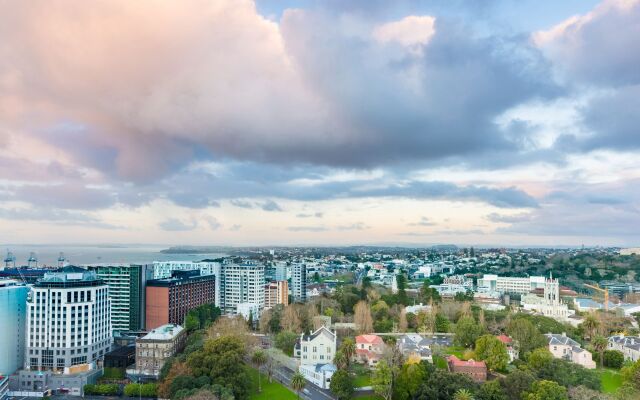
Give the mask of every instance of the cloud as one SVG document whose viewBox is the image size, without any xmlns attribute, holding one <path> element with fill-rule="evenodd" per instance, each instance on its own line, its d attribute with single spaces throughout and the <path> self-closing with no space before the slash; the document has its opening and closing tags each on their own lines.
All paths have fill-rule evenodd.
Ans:
<svg viewBox="0 0 640 400">
<path fill-rule="evenodd" d="M 251 209 L 254 208 L 254 204 L 250 202 L 242 200 L 231 200 L 230 203 L 234 206 L 247 209 Z"/>
<path fill-rule="evenodd" d="M 232 225 L 229 229 L 231 231 L 239 231 L 241 229 L 241 225 L 237 224 Z"/>
<path fill-rule="evenodd" d="M 322 226 L 291 226 L 287 228 L 287 229 L 292 232 L 323 232 L 328 230 L 326 227 Z"/>
<path fill-rule="evenodd" d="M 166 231 L 191 231 L 197 228 L 198 225 L 196 220 L 191 220 L 191 222 L 184 222 L 178 219 L 174 218 L 169 218 L 157 224 L 160 228 Z"/>
<path fill-rule="evenodd" d="M 382 43 L 396 42 L 404 46 L 418 48 L 423 45 L 426 45 L 434 34 L 434 28 L 435 18 L 431 16 L 415 16 L 411 15 L 397 21 L 390 22 L 376 27 L 373 32 L 373 37 L 378 41 Z"/>
<path fill-rule="evenodd" d="M 371 227 L 362 222 L 357 222 L 352 224 L 346 225 L 341 225 L 337 227 L 337 230 L 342 231 L 357 230 L 359 230 L 357 231 L 370 229 Z"/>
<path fill-rule="evenodd" d="M 324 215 L 324 213 L 320 212 L 317 212 L 313 213 L 300 213 L 296 214 L 296 217 L 299 218 L 314 218 L 312 217 L 318 218 L 322 218 Z"/>
<path fill-rule="evenodd" d="M 410 226 L 433 226 L 437 225 L 436 223 L 432 221 L 428 218 L 424 216 L 422 216 L 420 220 L 417 222 L 407 224 Z"/>
<path fill-rule="evenodd" d="M 116 203 L 116 197 L 111 193 L 107 191 L 98 189 L 90 188 L 81 184 L 71 183 L 66 184 L 40 185 L 26 185 L 15 188 L 13 192 L 16 200 L 27 202 L 34 205 L 39 206 L 69 209 L 79 209 L 92 210 L 110 207 Z"/>
<path fill-rule="evenodd" d="M 222 224 L 215 217 L 211 216 L 203 216 L 202 218 L 208 225 L 210 229 L 215 231 L 222 227 Z"/>
<path fill-rule="evenodd" d="M 63 210 L 52 208 L 0 208 L 0 219 L 22 221 L 32 221 L 43 222 L 67 225 L 82 226 L 101 229 L 124 229 L 124 227 L 114 225 L 106 223 L 99 219 L 85 213 L 73 211 Z"/>
<path fill-rule="evenodd" d="M 276 211 L 280 212 L 284 210 L 278 204 L 272 200 L 268 200 L 264 202 L 260 205 L 260 206 L 262 210 L 270 212 Z"/>
</svg>

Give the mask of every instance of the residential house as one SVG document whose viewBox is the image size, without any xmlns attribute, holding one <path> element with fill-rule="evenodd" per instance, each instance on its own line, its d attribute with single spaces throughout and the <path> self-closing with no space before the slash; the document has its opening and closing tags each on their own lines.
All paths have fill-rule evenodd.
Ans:
<svg viewBox="0 0 640 400">
<path fill-rule="evenodd" d="M 518 350 L 514 347 L 513 339 L 508 336 L 504 335 L 500 335 L 496 337 L 503 343 L 504 343 L 507 349 L 507 352 L 509 356 L 509 362 L 512 362 L 518 358 L 519 354 Z"/>
<path fill-rule="evenodd" d="M 468 376 L 476 382 L 482 382 L 486 381 L 487 377 L 487 369 L 486 365 L 484 361 L 476 361 L 472 359 L 468 360 L 462 360 L 458 359 L 455 355 L 447 356 L 447 362 L 449 371 L 451 372 L 464 374 Z"/>
<path fill-rule="evenodd" d="M 431 339 L 414 333 L 408 333 L 397 338 L 397 346 L 406 359 L 415 358 L 422 360 L 432 361 L 432 351 L 431 346 L 433 342 Z"/>
<path fill-rule="evenodd" d="M 356 351 L 355 357 L 358 362 L 366 363 L 370 366 L 375 366 L 381 358 L 385 348 L 385 345 L 381 337 L 374 335 L 360 335 L 355 337 Z"/>
<path fill-rule="evenodd" d="M 617 335 L 609 337 L 608 342 L 608 350 L 617 350 L 623 353 L 625 360 L 629 360 L 633 362 L 640 360 L 640 337 L 634 336 Z"/>
<path fill-rule="evenodd" d="M 579 343 L 572 339 L 566 336 L 566 333 L 558 334 L 552 334 L 550 333 L 545 335 L 548 341 L 548 349 L 555 357 L 570 361 L 586 368 L 592 369 L 596 367 L 596 363 L 592 360 L 592 354 L 588 351 L 581 348 Z"/>
<path fill-rule="evenodd" d="M 299 370 L 305 377 L 309 381 L 321 388 L 328 389 L 331 377 L 336 370 L 333 360 L 336 352 L 336 334 L 323 325 L 315 331 L 308 335 L 302 334 L 297 342 L 294 350 L 295 356 L 300 358 L 300 365 Z"/>
</svg>

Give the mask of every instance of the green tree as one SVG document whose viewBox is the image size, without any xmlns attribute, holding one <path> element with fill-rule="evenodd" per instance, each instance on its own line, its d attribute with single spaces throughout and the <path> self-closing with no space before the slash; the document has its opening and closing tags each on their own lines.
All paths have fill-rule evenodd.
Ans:
<svg viewBox="0 0 640 400">
<path fill-rule="evenodd" d="M 291 386 L 293 390 L 297 393 L 297 397 L 299 400 L 300 396 L 300 393 L 304 388 L 306 385 L 306 380 L 304 376 L 298 371 L 292 376 L 291 381 Z"/>
<path fill-rule="evenodd" d="M 200 324 L 199 320 L 196 315 L 190 313 L 186 315 L 184 324 L 187 331 L 190 332 L 194 331 L 200 328 Z"/>
<path fill-rule="evenodd" d="M 624 383 L 630 385 L 639 390 L 640 390 L 640 359 L 634 363 L 628 366 L 622 367 L 621 372 L 622 378 Z"/>
<path fill-rule="evenodd" d="M 483 328 L 477 324 L 473 317 L 466 316 L 459 319 L 456 325 L 455 329 L 454 344 L 468 348 L 472 346 L 475 342 L 484 332 Z"/>
<path fill-rule="evenodd" d="M 251 360 L 254 365 L 255 365 L 258 371 L 258 392 L 261 392 L 261 375 L 260 370 L 261 366 L 265 364 L 267 360 L 267 356 L 265 352 L 261 350 L 258 350 L 253 353 Z"/>
<path fill-rule="evenodd" d="M 610 368 L 619 369 L 623 366 L 624 362 L 624 354 L 617 350 L 605 350 L 604 353 L 604 366 Z"/>
<path fill-rule="evenodd" d="M 530 371 L 516 370 L 508 374 L 505 378 L 500 381 L 506 395 L 509 400 L 520 400 L 522 399 L 521 395 L 530 388 L 535 380 L 535 377 Z"/>
<path fill-rule="evenodd" d="M 453 400 L 474 400 L 474 398 L 471 392 L 467 389 L 461 388 L 463 389 L 458 389 L 455 393 L 453 397 Z"/>
<path fill-rule="evenodd" d="M 475 345 L 475 353 L 477 358 L 486 362 L 487 368 L 492 371 L 500 370 L 504 370 L 508 364 L 509 358 L 505 344 L 496 337 L 492 335 L 484 335 L 477 339 Z"/>
<path fill-rule="evenodd" d="M 445 333 L 449 332 L 450 328 L 450 322 L 448 318 L 444 315 L 440 313 L 437 313 L 436 316 L 435 324 L 435 328 L 436 332 Z"/>
<path fill-rule="evenodd" d="M 600 321 L 595 313 L 590 313 L 585 316 L 584 320 L 581 325 L 584 331 L 588 335 L 589 339 L 594 337 L 594 333 L 600 325 Z"/>
<path fill-rule="evenodd" d="M 427 375 L 427 371 L 422 363 L 405 363 L 399 371 L 394 388 L 394 393 L 393 398 L 399 400 L 407 400 L 416 398 L 420 387 Z"/>
<path fill-rule="evenodd" d="M 356 346 L 354 341 L 350 338 L 345 338 L 342 342 L 340 346 L 340 350 L 344 355 L 346 359 L 346 367 L 349 368 L 350 366 L 351 361 L 356 351 Z"/>
<path fill-rule="evenodd" d="M 507 327 L 507 332 L 514 340 L 517 343 L 519 352 L 519 357 L 524 360 L 527 354 L 537 348 L 543 347 L 547 345 L 547 340 L 529 320 L 521 318 L 518 318 L 511 321 Z"/>
<path fill-rule="evenodd" d="M 529 356 L 527 362 L 530 367 L 534 370 L 540 370 L 551 365 L 553 360 L 553 356 L 550 351 L 545 348 L 538 348 L 533 351 Z"/>
<path fill-rule="evenodd" d="M 480 388 L 476 396 L 476 400 L 507 400 L 507 397 L 500 384 L 499 380 L 492 380 L 484 383 Z"/>
<path fill-rule="evenodd" d="M 594 349 L 599 355 L 599 364 L 602 368 L 604 365 L 604 353 L 607 348 L 608 344 L 608 340 L 604 337 L 600 335 L 596 335 L 593 339 L 591 343 Z"/>
<path fill-rule="evenodd" d="M 382 359 L 378 363 L 373 372 L 371 381 L 373 388 L 374 392 L 380 396 L 385 400 L 389 400 L 392 398 L 394 386 L 393 385 L 393 374 L 392 367 L 388 364 L 386 360 Z"/>
<path fill-rule="evenodd" d="M 409 300 L 406 291 L 406 282 L 407 280 L 404 274 L 397 274 L 396 277 L 397 286 L 398 290 L 397 294 L 398 302 L 399 303 L 403 305 L 407 305 L 409 304 Z"/>
<path fill-rule="evenodd" d="M 353 379 L 347 370 L 341 369 L 333 374 L 331 378 L 330 387 L 331 392 L 336 396 L 338 400 L 346 400 L 350 399 L 353 394 L 354 390 L 354 384 Z"/>
<path fill-rule="evenodd" d="M 523 400 L 568 400 L 568 396 L 566 388 L 553 381 L 544 380 L 534 382 L 531 388 L 531 391 L 527 392 L 523 395 Z"/>
<path fill-rule="evenodd" d="M 275 347 L 281 350 L 286 354 L 290 356 L 293 356 L 294 347 L 299 336 L 295 333 L 290 331 L 282 331 L 277 334 L 274 341 Z"/>
<path fill-rule="evenodd" d="M 441 369 L 438 369 L 429 374 L 423 385 L 421 385 L 417 398 L 419 399 L 438 400 L 451 400 L 455 394 L 460 389 L 465 389 L 473 393 L 476 389 L 476 384 L 467 375 L 449 372 Z"/>
</svg>

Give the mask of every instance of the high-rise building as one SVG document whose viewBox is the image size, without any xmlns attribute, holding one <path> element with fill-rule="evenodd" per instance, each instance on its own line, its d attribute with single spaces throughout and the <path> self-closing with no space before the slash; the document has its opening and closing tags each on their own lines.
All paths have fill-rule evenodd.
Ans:
<svg viewBox="0 0 640 400">
<path fill-rule="evenodd" d="M 287 262 L 278 262 L 275 267 L 275 271 L 274 278 L 277 281 L 281 281 L 288 280 L 289 276 L 289 268 L 286 263 Z"/>
<path fill-rule="evenodd" d="M 265 299 L 264 308 L 267 309 L 271 308 L 279 304 L 281 304 L 285 306 L 288 305 L 288 283 L 285 279 L 280 281 L 274 281 L 270 282 L 265 285 Z"/>
<path fill-rule="evenodd" d="M 486 274 L 478 280 L 477 286 L 479 290 L 487 292 L 496 292 L 502 294 L 508 293 L 511 294 L 526 294 L 533 290 L 545 287 L 545 276 L 515 277 L 503 277 L 491 274 Z"/>
<path fill-rule="evenodd" d="M 88 268 L 95 271 L 100 279 L 101 279 L 109 286 L 109 297 L 111 301 L 111 322 L 114 335 L 129 331 L 137 331 L 144 328 L 145 298 L 145 287 L 148 276 L 152 271 L 149 265 L 115 264 L 117 265 L 92 265 Z"/>
<path fill-rule="evenodd" d="M 256 304 L 260 310 L 264 308 L 265 300 L 265 266 L 256 263 L 249 262 L 242 264 L 238 264 L 226 263 L 221 266 L 220 273 L 218 277 L 220 281 L 220 307 L 224 313 L 232 314 L 237 312 L 237 305 L 243 303 L 249 303 Z"/>
<path fill-rule="evenodd" d="M 182 325 L 188 311 L 201 305 L 215 303 L 215 285 L 216 277 L 212 275 L 200 275 L 199 270 L 189 270 L 185 271 L 173 271 L 170 278 L 159 279 L 147 281 L 146 290 L 146 329 L 150 330 L 167 324 Z"/>
<path fill-rule="evenodd" d="M 205 261 L 155 261 L 153 264 L 153 275 L 152 279 L 160 279 L 172 277 L 172 271 L 191 271 L 196 270 L 200 271 L 200 275 L 214 275 L 218 277 L 221 275 L 221 262 Z M 220 296 L 223 296 L 223 291 L 221 288 L 222 280 L 218 278 L 216 280 L 215 295 L 216 295 L 215 304 L 218 305 L 222 304 L 222 300 Z"/>
<path fill-rule="evenodd" d="M 307 283 L 306 265 L 302 263 L 295 263 L 292 268 L 292 293 L 294 302 L 306 302 L 306 281 Z"/>
<path fill-rule="evenodd" d="M 25 350 L 26 330 L 26 317 L 27 295 L 29 291 L 28 287 L 14 280 L 0 280 L 0 376 L 8 376 L 23 366 Z"/>
<path fill-rule="evenodd" d="M 48 273 L 32 287 L 27 300 L 27 335 L 25 359 L 25 370 L 54 371 L 65 374 L 94 369 L 96 361 L 102 358 L 112 344 L 110 311 L 111 307 L 108 295 L 108 286 L 98 278 L 95 272 L 72 266 L 68 266 L 53 272 Z"/>
</svg>

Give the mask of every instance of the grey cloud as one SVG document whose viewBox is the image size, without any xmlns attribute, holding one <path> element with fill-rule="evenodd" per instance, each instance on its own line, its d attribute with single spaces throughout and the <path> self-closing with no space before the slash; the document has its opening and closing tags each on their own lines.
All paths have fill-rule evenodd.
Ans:
<svg viewBox="0 0 640 400">
<path fill-rule="evenodd" d="M 299 218 L 314 218 L 312 217 L 318 218 L 322 218 L 324 215 L 324 213 L 320 212 L 317 212 L 313 213 L 300 213 L 296 214 L 296 217 Z"/>
<path fill-rule="evenodd" d="M 499 223 L 516 223 L 526 221 L 531 219 L 531 215 L 526 213 L 519 214 L 513 215 L 505 215 L 497 213 L 491 213 L 485 217 L 488 221 Z"/>
<path fill-rule="evenodd" d="M 237 224 L 232 225 L 229 229 L 231 231 L 239 231 L 241 229 L 241 225 Z"/>
<path fill-rule="evenodd" d="M 222 227 L 222 225 L 217 219 L 217 218 L 210 216 L 203 216 L 202 219 L 207 222 L 208 225 L 211 230 L 217 230 Z"/>
<path fill-rule="evenodd" d="M 276 211 L 281 212 L 279 211 L 283 211 L 279 204 L 272 200 L 268 200 L 263 203 L 260 206 L 262 210 L 271 212 Z"/>
<path fill-rule="evenodd" d="M 254 208 L 254 204 L 243 200 L 231 200 L 230 203 L 234 206 L 247 209 L 251 209 Z"/>
<path fill-rule="evenodd" d="M 366 230 L 371 228 L 371 227 L 362 222 L 358 222 L 348 225 L 342 225 L 337 227 L 337 230 L 343 231 L 356 230 Z"/>
<path fill-rule="evenodd" d="M 287 228 L 289 231 L 296 232 L 321 232 L 329 230 L 326 227 L 322 226 L 291 226 Z"/>
<path fill-rule="evenodd" d="M 432 221 L 428 218 L 424 216 L 422 216 L 420 220 L 417 222 L 407 224 L 410 226 L 433 226 L 437 225 L 436 223 Z"/>
<path fill-rule="evenodd" d="M 106 223 L 99 219 L 81 212 L 71 211 L 58 209 L 46 208 L 0 208 L 0 219 L 23 221 L 36 221 L 62 224 L 66 225 L 83 226 L 102 229 L 123 229 L 123 227 Z"/>
<path fill-rule="evenodd" d="M 168 218 L 157 225 L 162 229 L 168 231 L 190 231 L 196 229 L 198 225 L 196 220 L 192 220 L 190 223 L 186 223 L 178 219 L 174 218 Z"/>
<path fill-rule="evenodd" d="M 105 190 L 90 188 L 81 184 L 71 183 L 67 184 L 39 185 L 26 185 L 15 188 L 14 193 L 15 200 L 24 201 L 39 206 L 69 209 L 82 209 L 91 210 L 107 208 L 116 203 L 116 197 L 110 192 Z"/>
</svg>

